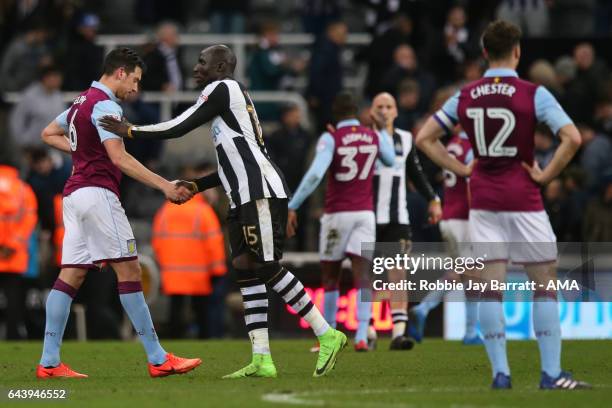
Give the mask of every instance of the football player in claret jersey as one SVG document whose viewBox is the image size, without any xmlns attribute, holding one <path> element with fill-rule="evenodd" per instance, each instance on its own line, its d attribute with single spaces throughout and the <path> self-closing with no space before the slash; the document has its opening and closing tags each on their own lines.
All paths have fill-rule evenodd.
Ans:
<svg viewBox="0 0 612 408">
<path fill-rule="evenodd" d="M 46 301 L 46 322 L 43 353 L 35 374 L 40 378 L 61 377 L 88 377 L 72 370 L 60 361 L 60 348 L 72 301 L 83 281 L 88 270 L 105 262 L 109 263 L 117 275 L 120 300 L 144 347 L 149 361 L 148 368 L 152 378 L 188 372 L 200 364 L 202 360 L 181 358 L 166 352 L 159 343 L 142 290 L 141 273 L 134 236 L 119 199 L 119 183 L 123 173 L 151 187 L 159 189 L 173 202 L 180 203 L 192 197 L 188 189 L 179 187 L 150 171 L 125 151 L 123 140 L 100 127 L 100 119 L 105 115 L 121 116 L 122 110 L 118 102 L 137 91 L 145 64 L 133 50 L 126 48 L 112 50 L 105 58 L 102 77 L 76 98 L 71 107 L 62 113 L 44 129 L 41 136 L 44 142 L 57 149 L 72 154 L 73 171 L 64 188 L 63 196 L 63 221 L 65 226 L 61 271 Z"/>
<path fill-rule="evenodd" d="M 389 137 L 383 127 L 380 118 L 373 118 L 379 122 L 381 137 L 373 130 L 360 124 L 357 118 L 358 106 L 350 93 L 340 93 L 333 102 L 333 116 L 337 123 L 334 131 L 322 133 L 317 144 L 315 158 L 289 203 L 288 236 L 294 235 L 297 224 L 297 209 L 315 189 L 328 172 L 324 213 L 321 219 L 319 250 L 324 290 L 324 316 L 333 328 L 336 324 L 337 303 L 342 261 L 347 257 L 351 260 L 354 284 L 358 288 L 357 303 L 357 314 L 358 326 L 355 338 L 355 350 L 360 351 L 368 351 L 367 338 L 368 326 L 371 315 L 372 301 L 371 286 L 369 276 L 370 261 L 361 255 L 361 246 L 362 242 L 375 242 L 376 223 L 373 205 L 373 184 L 374 164 L 378 156 L 385 165 L 393 165 L 395 156 Z"/>
<path fill-rule="evenodd" d="M 483 78 L 466 85 L 446 102 L 425 124 L 417 136 L 417 144 L 435 163 L 461 177 L 470 176 L 470 198 L 469 231 L 475 257 L 483 257 L 486 261 L 481 277 L 485 282 L 504 281 L 508 261 L 524 265 L 530 281 L 535 282 L 537 288 L 533 296 L 533 325 L 539 346 L 541 367 L 540 389 L 573 389 L 589 387 L 586 383 L 574 380 L 570 374 L 561 370 L 561 333 L 556 291 L 545 290 L 547 284 L 555 279 L 557 254 L 556 239 L 543 206 L 540 188 L 558 175 L 574 156 L 580 145 L 580 135 L 573 123 L 549 91 L 544 87 L 519 79 L 516 70 L 520 57 L 520 28 L 510 23 L 499 20 L 489 24 L 482 37 L 483 52 L 490 65 Z M 489 289 L 481 295 L 479 314 L 480 325 L 493 374 L 492 387 L 498 389 L 511 388 L 511 376 L 506 354 L 505 324 L 503 306 L 503 292 Z M 459 161 L 445 149 L 439 138 L 459 122 L 472 143 L 476 161 L 472 169 Z M 540 169 L 534 159 L 534 132 L 537 122 L 544 122 L 561 141 L 551 161 L 544 169 Z"/>
<path fill-rule="evenodd" d="M 246 327 L 252 344 L 252 360 L 250 364 L 224 377 L 231 379 L 247 377 L 277 377 L 277 371 L 271 356 L 268 334 L 268 289 L 275 292 L 303 318 L 309 323 L 321 346 L 313 376 L 318 377 L 328 374 L 335 366 L 339 353 L 347 344 L 346 336 L 328 325 L 299 280 L 279 263 L 282 256 L 287 220 L 287 201 L 289 192 L 281 172 L 270 159 L 265 146 L 261 128 L 254 105 L 245 87 L 233 78 L 237 59 L 230 48 L 221 44 L 203 49 L 193 70 L 195 81 L 204 88 L 196 102 L 178 117 L 163 123 L 141 126 L 134 126 L 125 120 L 108 117 L 104 119 L 106 129 L 124 137 L 143 139 L 160 139 L 177 138 L 211 121 L 211 132 L 218 161 L 218 172 L 191 183 L 185 183 L 196 192 L 217 185 L 223 185 L 230 202 L 228 225 L 232 264 L 238 275 L 238 281 L 243 298 Z"/>
<path fill-rule="evenodd" d="M 444 176 L 443 214 L 439 225 L 442 238 L 446 242 L 449 255 L 454 258 L 471 256 L 469 234 L 468 218 L 469 214 L 469 200 L 468 179 L 464 177 L 459 177 L 455 174 L 445 169 Z M 429 312 L 440 303 L 446 291 L 442 290 L 431 290 L 418 305 L 410 309 L 409 334 L 419 342 L 423 339 L 425 321 Z M 469 345 L 478 345 L 483 343 L 477 332 L 478 312 L 478 295 L 472 291 L 465 291 L 465 332 L 462 344 Z M 459 161 L 467 165 L 473 161 L 473 152 L 467 135 L 462 132 L 455 132 L 446 145 L 446 150 Z M 466 280 L 466 275 L 457 273 L 453 271 L 447 271 L 443 278 L 449 280 Z"/>
</svg>

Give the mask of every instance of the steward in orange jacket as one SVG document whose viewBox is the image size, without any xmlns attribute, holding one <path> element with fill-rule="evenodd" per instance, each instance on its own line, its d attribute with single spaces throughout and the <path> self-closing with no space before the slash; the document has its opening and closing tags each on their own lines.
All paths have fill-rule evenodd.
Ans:
<svg viewBox="0 0 612 408">
<path fill-rule="evenodd" d="M 37 223 L 37 204 L 35 196 L 29 185 L 21 180 L 16 168 L 0 164 L 0 273 L 10 273 L 23 274 L 28 268 L 28 241 Z"/>
<path fill-rule="evenodd" d="M 29 257 L 28 252 L 28 245 L 30 237 L 37 223 L 37 203 L 35 195 L 30 186 L 19 178 L 18 170 L 11 166 L 0 164 L 0 289 L 4 290 L 7 301 L 6 313 L 7 339 L 12 340 L 26 338 L 24 319 L 25 303 L 25 296 L 23 295 L 22 276 L 27 270 Z"/>
<path fill-rule="evenodd" d="M 212 294 L 211 276 L 223 276 L 226 272 L 226 265 L 224 240 L 216 214 L 201 194 L 182 205 L 177 205 L 167 202 L 159 209 L 154 218 L 152 244 L 161 273 L 162 289 L 165 295 L 186 295 L 197 296 L 208 295 Z"/>
</svg>

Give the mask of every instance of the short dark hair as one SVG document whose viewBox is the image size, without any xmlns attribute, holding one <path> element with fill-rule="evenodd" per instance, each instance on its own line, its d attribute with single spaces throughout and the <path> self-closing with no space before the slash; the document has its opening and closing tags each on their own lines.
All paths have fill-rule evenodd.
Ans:
<svg viewBox="0 0 612 408">
<path fill-rule="evenodd" d="M 357 116 L 359 108 L 357 102 L 353 96 L 350 92 L 343 91 L 337 95 L 334 99 L 332 106 L 332 114 L 335 121 L 338 121 L 347 118 Z"/>
<path fill-rule="evenodd" d="M 41 81 L 43 79 L 48 75 L 53 74 L 57 74 L 61 75 L 62 73 L 61 69 L 58 66 L 50 64 L 49 65 L 45 65 L 40 68 L 38 72 L 38 77 Z"/>
<path fill-rule="evenodd" d="M 509 56 L 515 46 L 520 43 L 520 41 L 522 34 L 521 29 L 516 25 L 503 20 L 496 20 L 488 25 L 483 34 L 482 39 L 482 44 L 488 55 L 488 60 L 499 60 Z"/>
<path fill-rule="evenodd" d="M 137 52 L 130 48 L 125 47 L 121 47 L 113 50 L 106 56 L 103 64 L 102 73 L 105 75 L 110 75 L 119 68 L 123 67 L 127 73 L 132 73 L 136 67 L 140 67 L 144 74 L 146 70 L 146 66 L 144 62 Z"/>
</svg>

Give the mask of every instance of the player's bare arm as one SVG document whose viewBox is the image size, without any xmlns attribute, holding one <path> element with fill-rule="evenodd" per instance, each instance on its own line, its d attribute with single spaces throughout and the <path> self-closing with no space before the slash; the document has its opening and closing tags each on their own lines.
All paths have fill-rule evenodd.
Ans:
<svg viewBox="0 0 612 408">
<path fill-rule="evenodd" d="M 126 151 L 122 140 L 116 139 L 109 139 L 104 142 L 104 146 L 113 164 L 119 168 L 124 173 L 140 182 L 163 192 L 167 199 L 175 203 L 182 203 L 188 200 L 192 197 L 193 193 L 184 187 L 178 186 L 162 177 L 152 172 L 138 161 Z"/>
<path fill-rule="evenodd" d="M 444 135 L 444 131 L 432 116 L 426 122 L 417 135 L 416 140 L 417 147 L 423 151 L 431 160 L 439 166 L 452 172 L 461 177 L 470 177 L 474 161 L 470 165 L 466 165 L 457 160 L 454 156 L 449 153 L 439 139 Z"/>
<path fill-rule="evenodd" d="M 66 137 L 64 129 L 54 120 L 42 131 L 41 136 L 42 141 L 48 145 L 59 150 L 67 153 L 71 153 L 70 144 L 68 138 Z"/>
<path fill-rule="evenodd" d="M 548 183 L 560 174 L 560 173 L 568 164 L 579 149 L 581 142 L 581 135 L 574 124 L 569 124 L 562 127 L 558 133 L 561 142 L 549 164 L 542 170 L 535 160 L 531 166 L 527 163 L 523 162 L 523 166 L 529 173 L 532 179 L 539 184 L 544 185 Z"/>
</svg>

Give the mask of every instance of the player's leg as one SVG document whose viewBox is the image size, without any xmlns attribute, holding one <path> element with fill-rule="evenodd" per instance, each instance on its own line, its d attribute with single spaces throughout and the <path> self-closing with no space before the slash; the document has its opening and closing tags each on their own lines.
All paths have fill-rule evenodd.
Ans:
<svg viewBox="0 0 612 408">
<path fill-rule="evenodd" d="M 143 294 L 141 278 L 142 273 L 138 259 L 123 261 L 111 261 L 110 264 L 117 276 L 120 301 L 134 328 L 145 350 L 149 364 L 149 372 L 152 377 L 161 377 L 176 374 L 181 374 L 192 370 L 202 363 L 199 358 L 193 359 L 182 358 L 166 352 L 160 344 L 150 313 Z"/>
<path fill-rule="evenodd" d="M 375 216 L 372 211 L 358 211 L 350 214 L 350 219 L 353 225 L 347 236 L 345 250 L 347 256 L 351 259 L 354 285 L 357 289 L 357 319 L 358 325 L 355 337 L 355 351 L 368 351 L 367 338 L 368 328 L 372 314 L 372 303 L 371 260 L 363 256 L 361 247 L 363 243 L 374 243 L 376 240 L 376 225 Z"/>
<path fill-rule="evenodd" d="M 338 309 L 339 289 L 339 285 L 341 274 L 341 265 L 342 261 L 321 261 L 321 270 L 322 284 L 324 291 L 324 302 L 323 306 L 325 319 L 334 330 L 337 324 L 336 319 Z"/>
<path fill-rule="evenodd" d="M 87 248 L 84 235 L 79 222 L 80 210 L 78 206 L 79 201 L 72 196 L 76 193 L 63 199 L 63 217 L 65 232 L 62 247 L 62 268 L 46 300 L 46 317 L 44 341 L 41 360 L 37 368 L 37 377 L 41 378 L 58 377 L 87 377 L 73 371 L 61 362 L 60 351 L 65 328 L 69 317 L 72 301 L 85 278 L 88 268 L 93 268 L 92 258 Z"/>
<path fill-rule="evenodd" d="M 517 263 L 523 263 L 530 281 L 535 282 L 536 286 L 533 297 L 533 326 L 540 352 L 541 370 L 540 389 L 568 389 L 591 388 L 588 384 L 573 379 L 570 374 L 561 370 L 561 332 L 557 294 L 555 290 L 547 290 L 548 284 L 556 280 L 557 253 L 556 238 L 545 211 L 537 212 L 511 214 L 513 239 L 516 243 L 513 247 L 511 253 L 512 260 Z"/>
<path fill-rule="evenodd" d="M 72 301 L 83 282 L 86 276 L 87 269 L 83 268 L 63 268 L 60 273 L 56 281 L 47 298 L 46 305 L 46 313 L 45 334 L 42 354 L 37 372 L 37 376 L 41 378 L 62 376 L 79 377 L 87 377 L 84 375 L 72 374 L 67 367 L 64 368 L 60 358 L 60 351 L 65 328 L 69 317 Z"/>
<path fill-rule="evenodd" d="M 509 241 L 505 234 L 502 219 L 498 213 L 478 210 L 470 210 L 469 230 L 470 236 L 474 244 L 474 256 L 490 260 L 488 261 L 478 277 L 481 282 L 488 282 L 492 280 L 505 281 L 506 267 L 508 259 L 508 250 L 505 243 Z M 479 311 L 480 323 L 486 350 L 491 366 L 494 380 L 492 386 L 494 388 L 511 388 L 510 373 L 506 351 L 505 320 L 503 308 L 503 292 L 487 290 L 481 296 Z"/>
</svg>

